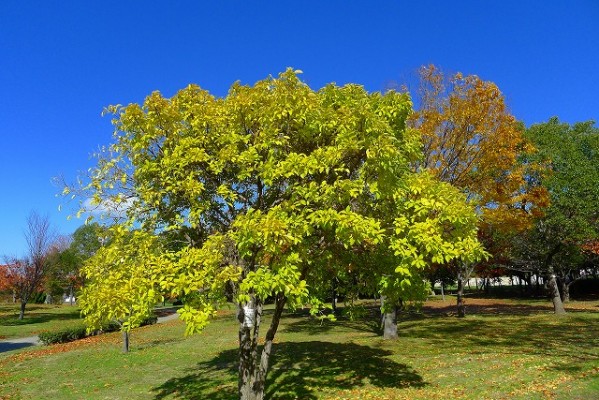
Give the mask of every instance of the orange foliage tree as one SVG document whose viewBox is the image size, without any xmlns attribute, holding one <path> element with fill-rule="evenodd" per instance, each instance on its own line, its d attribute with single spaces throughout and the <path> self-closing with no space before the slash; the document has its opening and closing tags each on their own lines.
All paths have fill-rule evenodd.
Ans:
<svg viewBox="0 0 599 400">
<path fill-rule="evenodd" d="M 10 259 L 5 267 L 4 266 L 0 284 L 5 289 L 12 291 L 13 300 L 20 300 L 20 308 L 19 319 L 23 320 L 27 303 L 43 288 L 43 284 L 48 270 L 48 258 L 55 236 L 51 228 L 48 217 L 41 216 L 34 212 L 31 212 L 27 219 L 27 228 L 25 231 L 25 237 L 28 247 L 28 255 L 21 259 Z"/>
<path fill-rule="evenodd" d="M 15 278 L 15 274 L 13 274 L 13 266 L 10 264 L 6 264 L 4 265 L 0 265 L 0 293 L 7 292 L 11 294 L 13 302 L 16 302 Z"/>
<path fill-rule="evenodd" d="M 480 236 L 491 254 L 498 255 L 504 246 L 497 242 L 497 233 L 504 234 L 525 230 L 530 226 L 533 217 L 539 214 L 548 201 L 547 193 L 534 178 L 542 172 L 536 165 L 520 163 L 519 156 L 534 152 L 534 148 L 524 137 L 524 128 L 507 109 L 503 95 L 494 83 L 485 81 L 474 75 L 463 76 L 460 72 L 448 77 L 434 65 L 421 67 L 417 107 L 410 120 L 411 126 L 421 131 L 424 154 L 420 166 L 430 170 L 439 178 L 463 190 L 471 200 L 476 202 L 481 215 Z M 458 315 L 463 316 L 465 311 L 462 298 L 463 284 L 472 271 L 473 266 L 454 265 L 458 284 Z"/>
</svg>

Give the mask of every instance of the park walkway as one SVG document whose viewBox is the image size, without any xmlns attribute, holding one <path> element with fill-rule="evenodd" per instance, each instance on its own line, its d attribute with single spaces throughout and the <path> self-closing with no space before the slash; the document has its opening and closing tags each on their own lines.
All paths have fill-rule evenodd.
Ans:
<svg viewBox="0 0 599 400">
<path fill-rule="evenodd" d="M 19 349 L 27 347 L 40 345 L 41 343 L 38 336 L 29 336 L 29 337 L 6 339 L 7 340 L 0 340 L 0 353 Z M 157 319 L 157 323 L 162 323 L 178 318 L 178 314 L 175 312 L 168 313 L 160 313 Z"/>
</svg>

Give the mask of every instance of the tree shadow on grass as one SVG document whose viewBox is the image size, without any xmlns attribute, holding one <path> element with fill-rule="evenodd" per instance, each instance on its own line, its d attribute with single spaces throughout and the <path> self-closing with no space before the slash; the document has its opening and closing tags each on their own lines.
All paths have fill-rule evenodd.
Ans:
<svg viewBox="0 0 599 400">
<path fill-rule="evenodd" d="M 304 317 L 293 322 L 289 322 L 282 330 L 283 332 L 298 333 L 304 333 L 310 335 L 320 335 L 333 329 L 371 333 L 375 336 L 382 336 L 380 313 L 380 307 L 376 306 L 368 306 L 362 307 L 363 314 L 355 319 L 350 319 L 346 313 L 347 307 L 339 306 L 335 321 L 330 321 L 326 319 L 320 320 L 305 313 L 304 314 L 294 313 L 289 315 L 295 317 L 299 316 Z"/>
<path fill-rule="evenodd" d="M 320 335 L 333 329 L 338 330 L 356 331 L 370 333 L 374 336 L 380 336 L 382 332 L 379 319 L 375 318 L 361 318 L 353 321 L 345 317 L 338 317 L 336 321 L 322 320 L 322 321 L 315 318 L 303 318 L 287 324 L 281 331 L 291 333 L 303 333 L 313 336 Z"/>
<path fill-rule="evenodd" d="M 511 351 L 517 354 L 544 354 L 550 356 L 562 356 L 566 359 L 573 360 L 599 360 L 599 326 L 596 318 L 590 318 L 582 314 L 570 314 L 566 317 L 555 317 L 549 318 L 541 316 L 523 317 L 519 315 L 497 317 L 474 317 L 449 320 L 440 316 L 430 316 L 426 318 L 405 320 L 398 325 L 400 337 L 415 338 L 425 340 L 438 347 L 452 349 L 470 349 L 483 348 L 489 351 L 496 349 L 500 351 Z"/>
<path fill-rule="evenodd" d="M 468 315 L 526 315 L 546 314 L 553 311 L 551 303 L 535 305 L 526 304 L 508 303 L 500 301 L 486 300 L 484 304 L 475 303 L 475 302 L 470 303 L 466 298 L 466 311 Z M 455 304 L 445 305 L 440 305 L 432 302 L 425 305 L 422 310 L 425 314 L 452 316 L 457 315 L 457 307 Z"/>
<path fill-rule="evenodd" d="M 349 389 L 369 384 L 379 388 L 396 388 L 421 387 L 426 384 L 421 377 L 407 365 L 398 363 L 389 358 L 393 353 L 389 351 L 351 343 L 336 343 L 317 341 L 276 344 L 266 386 L 266 399 L 316 399 L 322 391 Z M 165 399 L 170 396 L 183 400 L 206 399 L 224 400 L 237 397 L 237 350 L 226 350 L 211 360 L 200 364 L 186 376 L 171 379 L 152 390 L 155 394 L 155 400 Z"/>
<path fill-rule="evenodd" d="M 56 314 L 54 313 L 42 313 L 28 314 L 27 309 L 23 320 L 19 320 L 17 315 L 13 315 L 2 317 L 0 317 L 0 326 L 19 326 L 35 324 L 41 324 L 53 321 L 58 321 L 77 320 L 81 319 L 78 310 L 71 313 Z"/>
</svg>

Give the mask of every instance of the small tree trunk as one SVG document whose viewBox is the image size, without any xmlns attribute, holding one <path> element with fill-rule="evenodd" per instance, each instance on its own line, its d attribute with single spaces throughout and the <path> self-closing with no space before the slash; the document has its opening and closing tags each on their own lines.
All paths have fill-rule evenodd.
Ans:
<svg viewBox="0 0 599 400">
<path fill-rule="evenodd" d="M 332 283 L 332 299 L 331 303 L 332 307 L 332 311 L 335 315 L 337 312 L 337 278 L 333 278 Z"/>
<path fill-rule="evenodd" d="M 73 306 L 74 302 L 74 294 L 73 287 L 71 284 L 70 289 L 70 306 Z"/>
<path fill-rule="evenodd" d="M 27 303 L 25 301 L 21 301 L 20 307 L 19 320 L 23 320 L 24 319 L 25 309 Z"/>
<path fill-rule="evenodd" d="M 124 353 L 128 353 L 129 351 L 129 346 L 130 338 L 129 331 L 124 331 L 122 332 L 123 340 L 123 345 L 122 352 Z"/>
<path fill-rule="evenodd" d="M 442 300 L 445 301 L 444 287 L 444 283 L 445 282 L 441 281 L 441 290 Z"/>
<path fill-rule="evenodd" d="M 464 279 L 461 272 L 458 275 L 457 284 L 458 282 L 457 293 L 457 309 L 458 317 L 463 318 L 466 314 L 465 310 L 464 293 Z"/>
<path fill-rule="evenodd" d="M 259 400 L 263 399 L 264 395 L 266 378 L 268 373 L 270 359 L 274 338 L 279 324 L 286 300 L 284 296 L 280 294 L 276 301 L 275 310 L 269 329 L 266 334 L 264 347 L 263 347 L 260 359 L 260 364 L 253 385 L 254 389 L 253 390 L 256 395 L 256 399 Z"/>
<path fill-rule="evenodd" d="M 392 305 L 384 312 L 383 317 L 383 338 L 386 340 L 394 340 L 398 338 L 397 319 L 398 309 L 397 305 Z"/>
<path fill-rule="evenodd" d="M 556 277 L 554 274 L 551 274 L 549 278 L 547 283 L 550 295 L 554 306 L 554 310 L 555 314 L 560 315 L 565 314 L 566 312 L 561 299 Z"/>
</svg>

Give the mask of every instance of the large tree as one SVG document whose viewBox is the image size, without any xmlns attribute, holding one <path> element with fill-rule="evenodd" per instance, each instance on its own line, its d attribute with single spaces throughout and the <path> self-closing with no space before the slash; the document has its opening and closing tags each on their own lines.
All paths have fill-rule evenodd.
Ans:
<svg viewBox="0 0 599 400">
<path fill-rule="evenodd" d="M 599 237 L 599 129 L 595 127 L 593 122 L 578 123 L 573 125 L 562 123 L 555 117 L 548 122 L 531 126 L 527 131 L 527 135 L 539 151 L 523 159 L 524 163 L 535 162 L 544 164 L 549 172 L 538 178 L 550 195 L 550 204 L 543 216 L 536 219 L 533 229 L 524 235 L 517 237 L 516 246 L 520 256 L 516 263 L 518 267 L 541 272 L 546 278 L 556 313 L 565 313 L 562 301 L 568 299 L 568 287 L 575 277 L 573 273 L 580 268 L 583 249 Z"/>
<path fill-rule="evenodd" d="M 94 203 L 102 209 L 125 203 L 130 223 L 139 239 L 148 242 L 161 238 L 179 237 L 177 246 L 167 245 L 157 254 L 155 245 L 135 245 L 135 263 L 146 267 L 144 285 L 157 286 L 153 293 L 167 291 L 185 301 L 179 315 L 187 324 L 187 333 L 199 332 L 232 287 L 239 326 L 239 395 L 241 399 L 262 399 L 275 335 L 284 309 L 310 305 L 316 313 L 322 304 L 323 271 L 350 270 L 353 253 L 386 253 L 393 267 L 388 270 L 404 286 L 419 279 L 417 272 L 429 256 L 448 260 L 480 253 L 474 226 L 468 222 L 476 218 L 459 197 L 454 199 L 465 212 L 456 218 L 436 218 L 435 206 L 419 204 L 419 193 L 428 193 L 437 183 L 432 178 L 421 178 L 411 169 L 420 154 L 419 134 L 405 127 L 412 106 L 408 95 L 394 92 L 369 94 L 359 85 L 336 86 L 332 84 L 314 92 L 290 69 L 276 78 L 268 78 L 250 87 L 235 83 L 226 98 L 216 98 L 193 84 L 169 99 L 155 92 L 141 105 L 117 106 L 109 108 L 115 115 L 115 141 L 106 157 L 100 159 L 88 186 Z M 127 242 L 113 240 L 106 250 L 91 258 L 86 270 L 90 280 L 84 304 L 97 304 L 93 287 L 103 287 L 104 278 L 115 274 L 93 273 L 92 269 L 114 268 L 117 275 L 128 266 L 116 256 Z M 266 299 L 274 300 L 274 310 L 261 346 L 259 346 Z M 439 249 L 423 244 L 437 229 L 446 233 Z M 412 213 L 423 230 L 409 228 Z M 451 236 L 452 224 L 463 234 Z M 406 215 L 397 212 L 405 207 Z M 144 292 L 133 288 L 130 293 Z"/>
<path fill-rule="evenodd" d="M 418 93 L 418 107 L 409 120 L 411 126 L 419 130 L 422 134 L 424 157 L 419 164 L 434 173 L 438 178 L 459 188 L 467 195 L 469 200 L 476 203 L 481 215 L 480 236 L 491 253 L 496 245 L 492 240 L 498 238 L 495 232 L 510 232 L 526 230 L 530 225 L 531 218 L 539 213 L 539 207 L 546 204 L 546 195 L 542 187 L 530 184 L 526 177 L 537 166 L 533 163 L 523 164 L 518 162 L 519 155 L 532 153 L 535 149 L 524 136 L 524 130 L 507 108 L 503 94 L 493 82 L 485 81 L 474 75 L 465 76 L 460 73 L 448 76 L 432 65 L 420 69 L 420 81 Z M 453 270 L 458 283 L 458 316 L 465 316 L 463 297 L 464 284 L 474 268 L 474 264 L 456 260 L 448 266 Z"/>
</svg>

